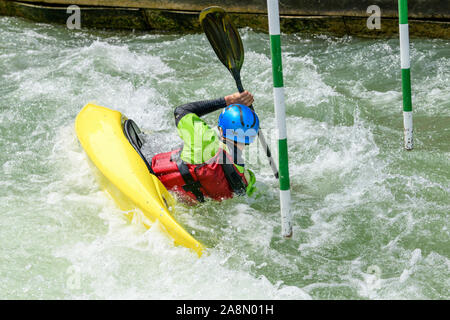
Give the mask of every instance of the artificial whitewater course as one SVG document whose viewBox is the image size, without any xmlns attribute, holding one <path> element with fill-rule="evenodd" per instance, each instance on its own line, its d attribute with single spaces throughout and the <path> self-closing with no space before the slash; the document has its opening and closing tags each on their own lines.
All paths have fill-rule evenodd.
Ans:
<svg viewBox="0 0 450 320">
<path fill-rule="evenodd" d="M 257 191 L 250 197 L 238 197 L 220 202 L 209 200 L 196 206 L 177 203 L 174 218 L 205 247 L 202 257 L 184 246 L 175 246 L 158 221 L 147 228 L 138 218 L 131 220 L 100 187 L 91 162 L 77 138 L 74 119 L 88 102 L 120 111 L 139 125 L 153 151 L 162 152 L 176 148 L 181 142 L 175 127 L 173 113 L 175 107 L 188 102 L 221 97 L 237 91 L 233 79 L 215 55 L 204 34 L 174 34 L 81 30 L 70 30 L 64 26 L 36 23 L 12 17 L 0 17 L 0 299 L 449 299 L 450 129 L 450 41 L 435 39 L 411 39 L 412 98 L 414 109 L 414 150 L 406 151 L 403 146 L 402 94 L 399 38 L 371 40 L 349 37 L 282 35 L 282 45 L 293 235 L 289 240 L 281 236 L 279 187 L 262 149 L 256 145 L 250 149 L 250 167 L 256 175 Z M 254 106 L 272 151 L 277 154 L 277 136 L 272 89 L 273 85 L 269 36 L 249 29 L 239 29 L 245 49 L 245 62 L 241 71 L 242 81 L 255 98 Z M 205 117 L 210 126 L 216 126 L 217 113 Z"/>
</svg>

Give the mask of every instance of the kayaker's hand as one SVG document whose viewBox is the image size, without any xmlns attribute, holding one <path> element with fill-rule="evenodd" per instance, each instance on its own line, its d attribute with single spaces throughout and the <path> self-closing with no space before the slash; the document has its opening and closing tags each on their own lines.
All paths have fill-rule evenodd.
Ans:
<svg viewBox="0 0 450 320">
<path fill-rule="evenodd" d="M 251 93 L 247 91 L 243 91 L 242 93 L 237 92 L 231 95 L 225 96 L 226 105 L 237 104 L 242 104 L 246 106 L 248 106 L 252 105 L 254 101 L 254 97 Z"/>
</svg>

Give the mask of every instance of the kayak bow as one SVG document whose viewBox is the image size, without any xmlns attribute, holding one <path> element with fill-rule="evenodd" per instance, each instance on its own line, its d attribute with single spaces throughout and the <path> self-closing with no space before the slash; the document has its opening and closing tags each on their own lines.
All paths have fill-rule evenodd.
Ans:
<svg viewBox="0 0 450 320">
<path fill-rule="evenodd" d="M 180 245 L 192 249 L 201 257 L 204 248 L 202 244 L 192 237 L 172 216 L 175 205 L 175 200 L 160 181 L 149 170 L 145 162 L 127 139 L 124 133 L 123 126 L 127 118 L 117 111 L 92 104 L 87 104 L 79 113 L 75 122 L 75 129 L 80 143 L 91 160 L 100 172 L 100 184 L 111 196 L 122 210 L 127 211 L 128 217 L 132 219 L 140 210 L 144 217 L 144 225 L 148 227 L 157 220 L 161 223 L 166 232 L 173 238 L 176 245 Z"/>
</svg>

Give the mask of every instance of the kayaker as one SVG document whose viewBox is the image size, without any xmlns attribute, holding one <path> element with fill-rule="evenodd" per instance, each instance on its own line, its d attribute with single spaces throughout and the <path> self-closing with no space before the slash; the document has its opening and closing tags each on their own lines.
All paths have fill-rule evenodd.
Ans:
<svg viewBox="0 0 450 320">
<path fill-rule="evenodd" d="M 218 99 L 188 103 L 177 107 L 174 112 L 176 126 L 183 143 L 182 147 L 172 151 L 153 156 L 151 163 L 152 170 L 168 190 L 176 191 L 181 197 L 189 202 L 203 202 L 208 197 L 219 201 L 238 195 L 251 195 L 255 189 L 255 175 L 245 167 L 241 152 L 246 146 L 254 141 L 259 129 L 259 119 L 255 112 L 247 106 L 253 105 L 254 97 L 247 91 L 232 94 Z M 200 117 L 223 108 L 219 116 L 218 123 L 218 132 L 210 127 Z"/>
</svg>

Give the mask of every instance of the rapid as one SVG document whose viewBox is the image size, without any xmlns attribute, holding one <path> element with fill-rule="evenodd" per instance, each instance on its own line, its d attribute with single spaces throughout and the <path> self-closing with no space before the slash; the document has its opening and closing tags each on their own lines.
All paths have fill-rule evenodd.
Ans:
<svg viewBox="0 0 450 320">
<path fill-rule="evenodd" d="M 120 111 L 139 125 L 158 151 L 169 151 L 181 143 L 175 128 L 172 110 L 178 105 L 192 101 L 216 98 L 236 91 L 233 79 L 217 58 L 203 34 L 172 34 L 85 30 L 70 30 L 62 26 L 35 23 L 16 18 L 0 16 L 0 299 L 449 299 L 450 282 L 450 159 L 450 44 L 448 40 L 430 39 L 411 39 L 411 63 L 415 149 L 408 152 L 403 149 L 401 77 L 398 39 L 372 40 L 349 37 L 282 35 L 282 43 L 294 231 L 293 239 L 283 239 L 280 234 L 278 185 L 260 147 L 250 151 L 259 158 L 248 165 L 256 174 L 259 189 L 255 196 L 236 198 L 219 203 L 210 201 L 194 207 L 178 204 L 176 218 L 209 249 L 202 258 L 182 247 L 174 247 L 157 222 L 148 230 L 137 222 L 129 222 L 107 194 L 100 189 L 87 158 L 77 139 L 74 128 L 75 117 L 86 103 L 92 102 Z M 276 154 L 276 127 L 273 103 L 269 36 L 249 29 L 240 29 L 245 51 L 242 79 L 246 89 L 253 93 L 262 127 Z M 206 117 L 208 124 L 215 125 L 217 113 Z"/>
</svg>

